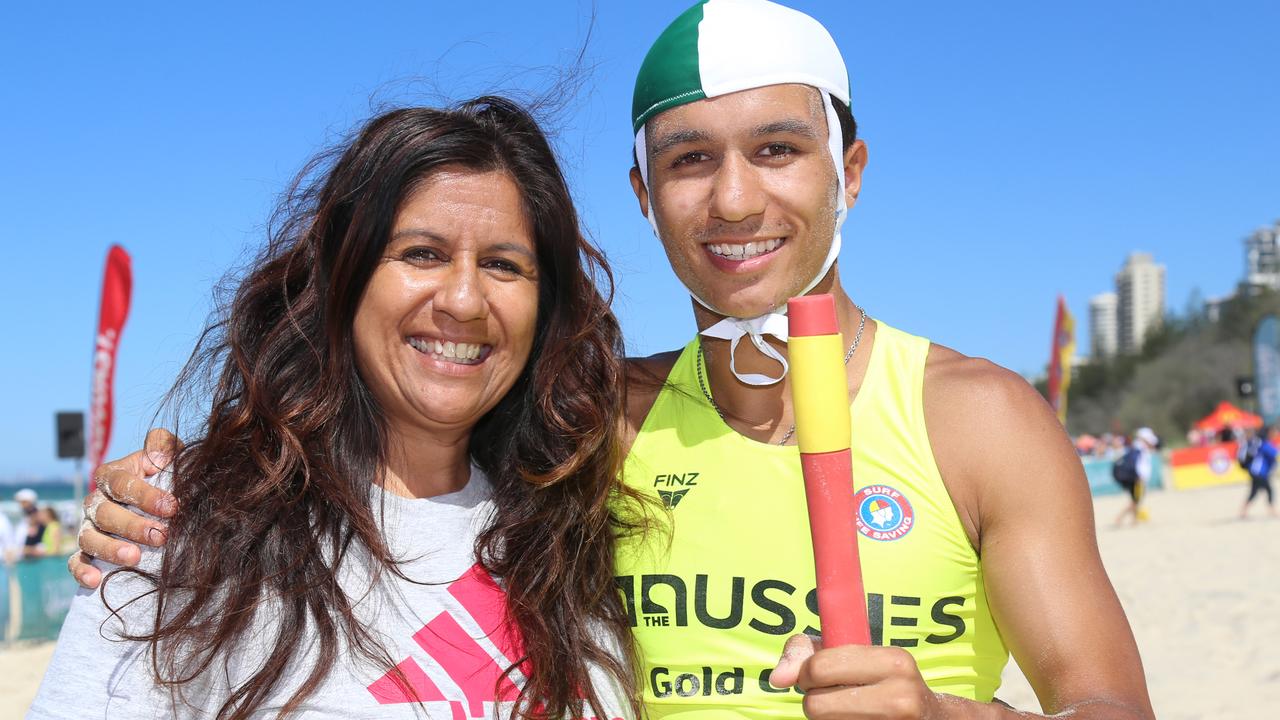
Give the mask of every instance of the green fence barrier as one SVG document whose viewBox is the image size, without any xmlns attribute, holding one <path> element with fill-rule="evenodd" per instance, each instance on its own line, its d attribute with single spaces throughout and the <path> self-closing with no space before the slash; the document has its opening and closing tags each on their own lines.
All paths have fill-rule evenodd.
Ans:
<svg viewBox="0 0 1280 720">
<path fill-rule="evenodd" d="M 33 640 L 55 640 L 79 586 L 66 570 L 67 556 L 50 557 L 23 560 L 11 565 L 0 565 L 0 620 L 4 621 L 3 640 L 7 642 Z"/>
<path fill-rule="evenodd" d="M 1083 458 L 1082 460 L 1092 495 L 1107 495 L 1125 492 L 1115 481 L 1112 475 L 1113 460 L 1089 458 Z M 1165 481 L 1166 463 L 1161 454 L 1157 453 L 1152 456 L 1152 474 L 1148 485 L 1149 489 L 1161 489 L 1166 486 Z"/>
</svg>

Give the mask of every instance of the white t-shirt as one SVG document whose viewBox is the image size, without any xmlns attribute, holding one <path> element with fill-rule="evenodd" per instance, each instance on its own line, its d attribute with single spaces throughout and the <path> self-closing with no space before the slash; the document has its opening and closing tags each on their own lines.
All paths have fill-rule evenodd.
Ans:
<svg viewBox="0 0 1280 720">
<path fill-rule="evenodd" d="M 374 512 L 385 506 L 384 534 L 393 556 L 408 561 L 400 567 L 413 583 L 387 572 L 373 585 L 368 560 L 346 561 L 340 580 L 359 617 L 393 657 L 409 685 L 354 653 L 340 652 L 337 664 L 295 718 L 436 718 L 459 720 L 505 716 L 518 690 L 506 680 L 494 691 L 500 674 L 520 655 L 520 639 L 514 627 L 504 626 L 505 592 L 475 561 L 474 540 L 492 518 L 491 488 L 482 473 L 474 468 L 468 485 L 458 492 L 432 498 L 408 499 L 374 490 Z M 148 596 L 122 609 L 120 618 L 112 618 L 97 591 L 82 590 L 73 601 L 51 662 L 27 718 L 134 718 L 213 717 L 233 682 L 247 678 L 261 661 L 256 647 L 241 647 L 211 674 L 186 687 L 178 700 L 154 684 L 148 644 L 118 639 L 122 625 L 136 632 L 154 624 L 154 604 Z M 298 649 L 282 687 L 254 717 L 273 717 L 314 666 L 315 647 Z M 115 608 L 140 595 L 149 585 L 124 572 L 104 585 L 108 601 Z M 602 673 L 594 670 L 597 691 L 612 717 L 626 717 L 618 690 Z M 160 549 L 144 548 L 140 567 L 153 571 L 160 565 Z M 255 632 L 271 637 L 270 613 L 260 613 Z M 105 573 L 116 566 L 100 563 Z"/>
<path fill-rule="evenodd" d="M 1149 484 L 1153 468 L 1152 456 L 1153 452 L 1150 447 L 1142 443 L 1135 444 L 1139 451 L 1139 455 L 1135 469 L 1140 479 L 1144 485 Z"/>
</svg>

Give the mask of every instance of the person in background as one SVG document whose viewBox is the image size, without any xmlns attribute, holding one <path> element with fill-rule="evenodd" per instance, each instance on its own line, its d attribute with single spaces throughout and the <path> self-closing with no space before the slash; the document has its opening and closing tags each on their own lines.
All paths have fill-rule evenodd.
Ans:
<svg viewBox="0 0 1280 720">
<path fill-rule="evenodd" d="M 1128 518 L 1135 524 L 1149 520 L 1149 515 L 1142 502 L 1152 474 L 1153 466 L 1152 456 L 1159 443 L 1158 437 L 1150 427 L 1143 427 L 1135 431 L 1132 441 L 1116 461 L 1112 468 L 1113 478 L 1130 494 L 1130 502 L 1115 519 L 1115 526 L 1120 527 Z"/>
<path fill-rule="evenodd" d="M 36 519 L 43 524 L 44 528 L 41 544 L 41 554 L 47 556 L 55 556 L 61 554 L 63 536 L 61 523 L 54 508 L 50 505 L 45 505 L 36 512 Z"/>
<path fill-rule="evenodd" d="M 23 515 L 14 532 L 15 543 L 19 549 L 16 553 L 24 558 L 37 557 L 43 554 L 41 546 L 44 533 L 44 525 L 38 519 L 38 495 L 32 488 L 23 488 L 15 493 L 14 498 L 19 505 Z"/>
<path fill-rule="evenodd" d="M 35 558 L 44 556 L 44 539 L 46 527 L 41 514 L 38 509 L 33 509 L 27 516 L 25 520 L 25 535 L 23 539 L 23 547 L 22 554 L 24 558 Z"/>
<path fill-rule="evenodd" d="M 14 499 L 19 505 L 24 515 L 28 516 L 34 513 L 37 509 L 38 495 L 35 490 L 28 488 L 22 488 L 15 493 Z"/>
<path fill-rule="evenodd" d="M 1252 434 L 1242 446 L 1240 462 L 1250 477 L 1250 491 L 1240 510 L 1240 519 L 1247 519 L 1248 507 L 1259 494 L 1265 491 L 1270 516 L 1277 517 L 1270 477 L 1277 459 L 1277 449 L 1271 440 L 1269 426 L 1264 426 L 1259 430 Z"/>
<path fill-rule="evenodd" d="M 37 510 L 38 494 L 32 488 L 23 488 L 14 493 L 14 499 L 18 504 L 22 513 L 22 517 L 16 525 L 13 531 L 14 542 L 20 547 L 24 545 L 26 539 L 29 535 L 33 517 Z"/>
</svg>

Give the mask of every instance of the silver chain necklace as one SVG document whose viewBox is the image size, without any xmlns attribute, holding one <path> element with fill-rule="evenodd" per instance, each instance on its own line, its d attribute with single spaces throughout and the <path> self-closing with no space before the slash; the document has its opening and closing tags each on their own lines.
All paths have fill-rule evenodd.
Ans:
<svg viewBox="0 0 1280 720">
<path fill-rule="evenodd" d="M 728 425 L 728 419 L 709 391 L 704 369 L 704 353 L 700 339 L 697 360 L 697 377 L 700 389 L 706 399 L 722 420 Z M 844 363 L 846 366 L 859 346 L 867 318 L 865 311 L 859 306 L 854 304 L 860 314 L 860 319 L 854 340 L 844 357 Z M 785 446 L 795 432 L 796 428 L 794 423 L 777 444 Z"/>
</svg>

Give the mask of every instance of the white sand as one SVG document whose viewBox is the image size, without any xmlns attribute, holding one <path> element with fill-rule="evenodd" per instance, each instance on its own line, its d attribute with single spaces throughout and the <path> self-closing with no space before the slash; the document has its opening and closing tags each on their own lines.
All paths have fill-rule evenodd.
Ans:
<svg viewBox="0 0 1280 720">
<path fill-rule="evenodd" d="M 1262 501 L 1255 501 L 1250 522 L 1235 520 L 1245 492 L 1241 486 L 1181 492 L 1154 492 L 1148 497 L 1152 520 L 1137 528 L 1113 529 L 1110 524 L 1125 502 L 1119 495 L 1095 501 L 1102 555 L 1133 627 L 1143 657 L 1153 704 L 1160 720 L 1224 719 L 1245 720 L 1280 717 L 1280 521 L 1267 518 Z M 0 720 L 21 718 L 33 697 L 52 651 L 52 643 L 0 650 Z M 1000 697 L 1019 709 L 1039 711 L 1037 699 L 1015 665 L 1010 663 Z"/>
<path fill-rule="evenodd" d="M 23 717 L 35 696 L 46 667 L 51 659 L 54 642 L 29 645 L 20 645 L 0 650 L 0 720 L 16 720 Z"/>
</svg>

